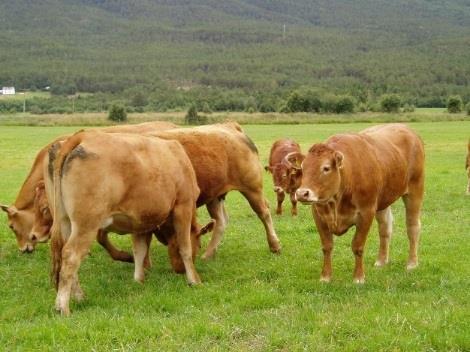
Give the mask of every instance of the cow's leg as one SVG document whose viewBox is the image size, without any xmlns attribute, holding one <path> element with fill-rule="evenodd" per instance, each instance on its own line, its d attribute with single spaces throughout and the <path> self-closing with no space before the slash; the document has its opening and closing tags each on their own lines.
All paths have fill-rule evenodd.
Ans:
<svg viewBox="0 0 470 352">
<path fill-rule="evenodd" d="M 378 223 L 379 228 L 380 244 L 378 256 L 374 266 L 381 267 L 389 263 L 389 247 L 392 233 L 393 225 L 393 217 L 391 207 L 385 209 L 376 213 L 376 219 Z"/>
<path fill-rule="evenodd" d="M 277 203 L 276 214 L 278 215 L 282 215 L 282 204 L 285 198 L 285 194 L 284 191 L 279 191 L 277 192 L 276 193 L 277 199 Z"/>
<path fill-rule="evenodd" d="M 74 288 L 77 293 L 78 275 L 78 270 L 82 260 L 88 253 L 92 243 L 96 239 L 97 230 L 90 231 L 79 233 L 76 229 L 72 228 L 72 233 L 62 250 L 62 261 L 60 273 L 59 285 L 56 300 L 56 309 L 66 316 L 70 314 L 69 304 L 72 286 L 76 287 Z"/>
<path fill-rule="evenodd" d="M 375 212 L 367 211 L 358 215 L 358 219 L 356 225 L 356 231 L 352 241 L 352 250 L 355 256 L 354 283 L 361 284 L 365 282 L 364 266 L 363 261 L 363 256 L 365 244 L 369 230 L 373 221 Z"/>
<path fill-rule="evenodd" d="M 150 269 L 152 266 L 152 262 L 150 256 L 150 247 L 152 239 L 152 233 L 147 233 L 146 236 L 147 250 L 144 259 L 144 264 L 143 262 L 144 269 Z"/>
<path fill-rule="evenodd" d="M 468 181 L 466 194 L 469 195 L 470 195 L 470 167 L 466 169 L 468 170 L 467 171 Z"/>
<path fill-rule="evenodd" d="M 226 213 L 223 200 L 215 199 L 206 205 L 206 206 L 211 218 L 215 220 L 215 223 L 211 238 L 211 239 L 205 252 L 202 256 L 202 259 L 212 259 L 222 239 L 225 228 L 227 224 L 226 220 L 228 217 Z"/>
<path fill-rule="evenodd" d="M 248 191 L 242 193 L 248 201 L 251 207 L 255 212 L 258 216 L 262 222 L 265 228 L 267 239 L 271 252 L 275 253 L 279 253 L 281 249 L 280 243 L 278 238 L 275 232 L 269 208 L 268 202 L 263 198 L 262 192 L 258 191 Z"/>
<path fill-rule="evenodd" d="M 420 216 L 422 201 L 422 196 L 411 193 L 403 196 L 403 200 L 405 205 L 406 211 L 406 219 L 407 233 L 409 241 L 409 255 L 407 265 L 407 269 L 409 270 L 413 269 L 418 266 L 418 248 L 420 232 L 421 229 Z"/>
<path fill-rule="evenodd" d="M 329 230 L 327 225 L 318 217 L 313 206 L 312 207 L 312 212 L 317 229 L 319 233 L 322 246 L 323 258 L 323 265 L 321 274 L 320 278 L 320 282 L 330 282 L 332 274 L 332 252 L 334 243 L 332 234 Z"/>
<path fill-rule="evenodd" d="M 177 204 L 173 210 L 173 224 L 175 231 L 180 254 L 184 265 L 188 282 L 191 285 L 199 284 L 201 281 L 197 272 L 194 266 L 192 254 L 192 249 L 190 236 L 191 224 L 193 213 L 192 207 L 188 205 Z"/>
<path fill-rule="evenodd" d="M 132 238 L 134 258 L 135 267 L 134 278 L 137 282 L 143 283 L 145 278 L 144 269 L 144 260 L 148 252 L 148 237 L 152 237 L 152 233 L 148 233 L 146 234 L 132 234 Z"/>
<path fill-rule="evenodd" d="M 98 232 L 97 240 L 100 245 L 105 248 L 113 260 L 121 261 L 126 262 L 133 263 L 134 259 L 132 255 L 124 251 L 122 251 L 118 249 L 109 241 L 108 232 L 104 230 L 100 229 Z"/>
<path fill-rule="evenodd" d="M 297 216 L 298 212 L 297 211 L 297 200 L 295 195 L 295 191 L 290 193 L 290 198 L 292 206 L 291 213 L 292 216 Z"/>
</svg>

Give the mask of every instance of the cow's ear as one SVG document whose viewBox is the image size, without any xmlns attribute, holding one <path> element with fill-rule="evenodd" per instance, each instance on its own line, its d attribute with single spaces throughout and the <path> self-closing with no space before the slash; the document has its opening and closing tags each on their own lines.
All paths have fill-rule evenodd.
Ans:
<svg viewBox="0 0 470 352">
<path fill-rule="evenodd" d="M 212 232 L 215 225 L 215 220 L 213 219 L 211 219 L 210 222 L 201 228 L 198 235 L 201 236 L 209 232 Z"/>
<path fill-rule="evenodd" d="M 17 214 L 18 211 L 16 207 L 14 206 L 0 205 L 0 206 L 3 211 L 7 212 L 9 216 L 13 216 Z"/>
<path fill-rule="evenodd" d="M 342 152 L 336 151 L 334 155 L 335 160 L 337 168 L 340 169 L 343 167 L 344 156 Z"/>
</svg>

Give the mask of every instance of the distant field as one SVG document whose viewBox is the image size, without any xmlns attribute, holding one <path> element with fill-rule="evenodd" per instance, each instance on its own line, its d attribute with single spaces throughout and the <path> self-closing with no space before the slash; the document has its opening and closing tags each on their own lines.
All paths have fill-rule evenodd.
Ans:
<svg viewBox="0 0 470 352">
<path fill-rule="evenodd" d="M 308 206 L 300 206 L 298 219 L 288 215 L 290 207 L 285 205 L 286 215 L 273 217 L 283 248 L 281 255 L 273 255 L 268 250 L 263 228 L 243 198 L 236 192 L 228 193 L 227 202 L 230 223 L 215 260 L 209 262 L 197 261 L 196 265 L 204 284 L 194 288 L 187 287 L 184 277 L 172 273 L 164 246 L 153 243 L 151 255 L 154 266 L 147 274 L 144 286 L 133 282 L 133 265 L 113 262 L 100 246 L 94 245 L 90 256 L 84 260 L 80 272 L 82 286 L 87 296 L 84 302 L 71 304 L 72 316 L 66 320 L 53 311 L 55 293 L 49 282 L 49 248 L 44 244 L 32 255 L 20 255 L 3 211 L 0 216 L 0 347 L 5 350 L 90 350 L 259 351 L 470 351 L 470 261 L 470 197 L 465 196 L 466 179 L 464 164 L 467 142 L 470 135 L 470 121 L 409 123 L 423 138 L 426 150 L 426 185 L 419 267 L 413 272 L 405 272 L 408 244 L 404 223 L 404 207 L 400 201 L 394 205 L 395 226 L 391 249 L 391 264 L 382 270 L 373 267 L 378 248 L 378 232 L 375 224 L 369 236 L 365 252 L 366 284 L 358 287 L 352 283 L 353 257 L 350 248 L 352 231 L 336 239 L 333 257 L 333 280 L 330 285 L 319 283 L 322 256 L 318 236 Z M 37 150 L 56 136 L 74 131 L 79 127 L 48 127 L 0 126 L 0 203 L 12 203 L 28 171 Z M 312 144 L 339 132 L 359 130 L 372 125 L 368 123 L 269 125 L 248 125 L 243 127 L 259 148 L 261 162 L 265 165 L 272 141 L 287 136 L 299 141 L 304 151 Z M 265 174 L 265 192 L 273 210 L 275 199 L 270 176 Z M 130 237 L 112 235 L 112 241 L 122 248 L 130 249 Z M 201 223 L 208 219 L 206 209 L 199 209 Z"/>
<path fill-rule="evenodd" d="M 347 123 L 357 122 L 368 123 L 403 122 L 470 121 L 470 117 L 464 113 L 450 114 L 445 109 L 433 108 L 419 109 L 411 113 L 379 113 L 371 112 L 348 114 L 327 114 L 305 113 L 257 113 L 235 112 L 216 112 L 208 114 L 198 113 L 206 118 L 208 123 L 216 123 L 228 120 L 236 121 L 242 124 L 278 124 Z M 0 114 L 0 125 L 23 126 L 101 126 L 110 124 L 107 113 L 46 114 L 37 115 L 17 113 L 13 114 Z M 184 124 L 186 111 L 173 111 L 169 112 L 128 113 L 128 123 L 137 123 L 155 120 L 171 121 L 177 124 Z"/>
<path fill-rule="evenodd" d="M 0 100 L 24 100 L 26 94 L 26 99 L 37 98 L 50 98 L 50 96 L 51 96 L 49 92 L 26 92 L 24 95 L 23 92 L 16 92 L 16 94 L 14 95 L 1 95 L 0 93 Z"/>
</svg>

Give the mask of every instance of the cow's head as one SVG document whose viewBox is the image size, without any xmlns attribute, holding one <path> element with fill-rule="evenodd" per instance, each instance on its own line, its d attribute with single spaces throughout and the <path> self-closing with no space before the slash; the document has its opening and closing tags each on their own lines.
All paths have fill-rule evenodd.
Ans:
<svg viewBox="0 0 470 352">
<path fill-rule="evenodd" d="M 34 208 L 34 223 L 29 238 L 32 243 L 47 242 L 50 236 L 50 231 L 53 221 L 48 202 L 46 194 L 45 185 L 43 181 L 42 181 L 37 184 L 35 191 Z"/>
<path fill-rule="evenodd" d="M 300 188 L 296 192 L 296 196 L 298 201 L 309 204 L 314 203 L 320 203 L 327 202 L 339 192 L 341 181 L 341 176 L 340 171 L 343 166 L 344 156 L 341 152 L 333 150 L 324 144 L 315 144 L 310 149 L 302 164 L 302 171 L 303 175 Z"/>
<path fill-rule="evenodd" d="M 266 166 L 266 170 L 272 173 L 273 176 L 274 190 L 276 193 L 280 193 L 285 192 L 289 193 L 296 190 L 300 186 L 302 175 L 302 171 L 300 165 L 305 157 L 301 153 L 293 152 L 288 154 L 283 158 L 281 162 L 273 166 Z"/>
<path fill-rule="evenodd" d="M 0 205 L 0 208 L 7 213 L 8 221 L 8 225 L 14 233 L 16 237 L 17 243 L 20 251 L 24 253 L 30 253 L 34 250 L 35 244 L 29 240 L 29 236 L 33 223 L 34 219 L 34 215 L 32 211 L 28 209 L 23 210 L 19 210 L 13 205 L 9 206 L 5 205 Z"/>
<path fill-rule="evenodd" d="M 193 222 L 191 226 L 191 240 L 193 263 L 201 247 L 201 236 L 213 230 L 215 224 L 215 220 L 211 219 L 209 223 L 201 227 L 197 222 Z M 185 268 L 181 256 L 179 252 L 179 248 L 176 239 L 176 235 L 172 235 L 169 239 L 168 244 L 168 250 L 172 267 L 175 272 L 180 273 L 185 273 Z"/>
</svg>

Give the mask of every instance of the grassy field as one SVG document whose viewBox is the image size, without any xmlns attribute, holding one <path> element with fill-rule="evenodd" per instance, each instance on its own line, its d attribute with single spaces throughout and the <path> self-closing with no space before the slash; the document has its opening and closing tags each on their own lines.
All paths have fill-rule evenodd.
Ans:
<svg viewBox="0 0 470 352">
<path fill-rule="evenodd" d="M 48 92 L 44 92 L 40 91 L 34 92 L 29 91 L 25 93 L 24 92 L 18 92 L 17 91 L 15 95 L 0 95 L 0 100 L 18 100 L 22 101 L 25 99 L 25 95 L 26 93 L 26 99 L 37 98 L 48 98 L 52 95 Z"/>
<path fill-rule="evenodd" d="M 197 261 L 196 265 L 204 283 L 199 287 L 189 288 L 182 277 L 171 272 L 165 248 L 153 242 L 151 255 L 154 264 L 143 286 L 132 281 L 133 265 L 113 262 L 101 247 L 94 245 L 91 255 L 84 260 L 80 272 L 81 282 L 87 296 L 85 302 L 71 304 L 72 315 L 69 319 L 58 316 L 53 309 L 55 293 L 49 282 L 49 249 L 45 244 L 31 255 L 20 255 L 2 212 L 0 220 L 0 347 L 5 350 L 91 350 L 268 351 L 276 350 L 289 351 L 466 351 L 470 350 L 470 262 L 470 197 L 465 197 L 466 176 L 463 168 L 467 141 L 470 136 L 470 122 L 409 123 L 423 137 L 426 147 L 426 194 L 422 219 L 423 227 L 420 251 L 420 266 L 413 272 L 405 272 L 408 244 L 404 223 L 404 208 L 401 202 L 394 204 L 395 227 L 391 247 L 391 264 L 382 270 L 373 267 L 378 247 L 378 232 L 375 224 L 369 236 L 365 252 L 366 284 L 358 287 L 352 283 L 353 257 L 350 249 L 351 231 L 335 240 L 333 259 L 333 281 L 329 284 L 319 283 L 322 256 L 317 232 L 308 206 L 300 206 L 299 217 L 291 218 L 288 206 L 285 216 L 274 216 L 275 226 L 283 246 L 281 256 L 269 253 L 262 226 L 241 196 L 233 191 L 226 199 L 230 223 L 216 258 L 209 262 Z M 0 202 L 12 202 L 28 171 L 37 150 L 57 135 L 74 131 L 76 127 L 28 127 L 0 126 Z M 298 140 L 304 150 L 313 143 L 338 132 L 360 130 L 372 124 L 366 123 L 342 124 L 279 125 L 251 125 L 243 127 L 258 146 L 263 164 L 275 139 L 288 136 Z M 265 174 L 265 192 L 274 210 L 274 194 L 270 177 Z M 113 235 L 111 240 L 130 251 L 130 238 Z M 200 222 L 207 220 L 206 210 L 199 209 Z"/>
<path fill-rule="evenodd" d="M 236 121 L 242 124 L 307 124 L 354 123 L 358 122 L 367 123 L 414 122 L 470 121 L 470 117 L 465 112 L 450 114 L 445 109 L 435 108 L 423 108 L 410 113 L 392 113 L 368 112 L 349 114 L 288 113 L 256 113 L 234 112 L 216 112 L 208 114 L 198 113 L 206 117 L 208 123 L 219 123 L 227 120 Z M 29 113 L 0 114 L 0 126 L 100 126 L 109 125 L 110 121 L 107 118 L 108 113 L 49 114 L 34 115 Z M 186 111 L 174 111 L 170 112 L 160 112 L 128 113 L 128 123 L 137 123 L 156 120 L 170 121 L 178 124 L 184 124 Z"/>
</svg>

